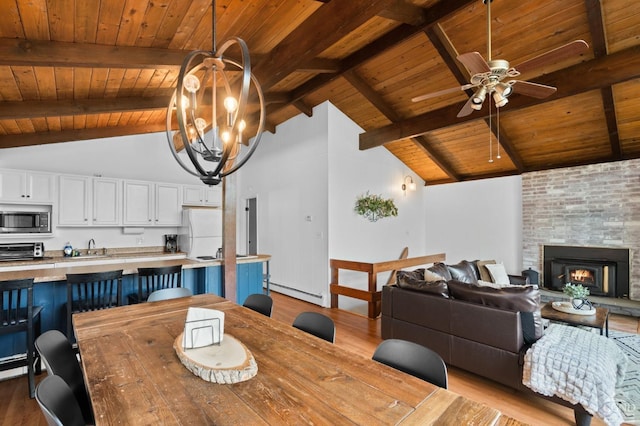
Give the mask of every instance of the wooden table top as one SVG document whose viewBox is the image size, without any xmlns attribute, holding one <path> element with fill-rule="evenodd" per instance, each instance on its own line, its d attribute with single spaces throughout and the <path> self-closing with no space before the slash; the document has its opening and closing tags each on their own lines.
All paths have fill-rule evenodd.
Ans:
<svg viewBox="0 0 640 426">
<path fill-rule="evenodd" d="M 336 346 L 285 324 L 213 295 L 207 294 L 166 301 L 146 303 L 78 314 L 73 317 L 85 378 L 94 409 L 97 425 L 118 424 L 345 424 L 459 424 L 462 418 L 464 424 L 488 425 L 505 420 L 498 411 Z M 183 330 L 187 310 L 189 306 L 216 309 L 225 312 L 225 332 L 239 339 L 252 353 L 258 365 L 258 374 L 250 380 L 230 385 L 210 383 L 195 376 L 180 363 L 172 346 L 175 339 Z"/>
<path fill-rule="evenodd" d="M 591 315 L 584 315 L 567 313 L 554 309 L 552 305 L 553 302 L 548 302 L 541 308 L 541 317 L 548 319 L 565 322 L 569 324 L 589 326 L 590 327 L 602 329 L 605 325 L 608 317 L 609 311 L 607 308 L 600 307 L 596 307 L 596 312 Z"/>
</svg>

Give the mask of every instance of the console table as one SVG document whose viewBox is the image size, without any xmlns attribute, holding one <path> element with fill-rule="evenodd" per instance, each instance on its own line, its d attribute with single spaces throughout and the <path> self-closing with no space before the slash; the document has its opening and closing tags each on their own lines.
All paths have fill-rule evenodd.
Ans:
<svg viewBox="0 0 640 426">
<path fill-rule="evenodd" d="M 444 262 L 446 257 L 444 253 L 431 255 L 373 263 L 362 262 L 334 259 L 330 259 L 331 277 L 330 289 L 331 297 L 331 308 L 338 308 L 338 296 L 341 295 L 367 301 L 368 303 L 368 317 L 373 319 L 379 316 L 381 309 L 381 296 L 382 292 L 377 289 L 377 274 L 383 272 L 392 271 L 413 266 L 430 264 L 436 262 Z M 339 274 L 340 269 L 363 272 L 368 274 L 368 289 L 364 290 L 353 288 L 340 283 Z"/>
</svg>

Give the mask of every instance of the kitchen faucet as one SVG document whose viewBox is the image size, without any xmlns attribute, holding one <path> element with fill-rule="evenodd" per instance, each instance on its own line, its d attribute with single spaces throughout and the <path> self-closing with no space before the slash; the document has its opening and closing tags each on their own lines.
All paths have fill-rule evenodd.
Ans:
<svg viewBox="0 0 640 426">
<path fill-rule="evenodd" d="M 92 244 L 93 242 L 93 247 L 95 252 L 95 240 L 92 238 L 91 238 L 88 243 L 87 255 L 91 255 L 92 254 L 91 247 L 92 249 Z"/>
</svg>

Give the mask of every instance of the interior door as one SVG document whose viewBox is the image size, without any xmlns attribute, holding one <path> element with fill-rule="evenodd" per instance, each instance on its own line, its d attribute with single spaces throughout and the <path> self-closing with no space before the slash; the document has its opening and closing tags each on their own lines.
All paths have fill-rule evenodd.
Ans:
<svg viewBox="0 0 640 426">
<path fill-rule="evenodd" d="M 246 208 L 247 216 L 247 254 L 253 255 L 258 254 L 257 237 L 257 198 L 251 198 L 247 200 Z"/>
</svg>

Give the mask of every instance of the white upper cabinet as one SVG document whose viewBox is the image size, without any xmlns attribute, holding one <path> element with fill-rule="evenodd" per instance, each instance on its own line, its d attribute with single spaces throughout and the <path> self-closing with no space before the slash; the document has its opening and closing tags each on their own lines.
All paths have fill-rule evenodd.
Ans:
<svg viewBox="0 0 640 426">
<path fill-rule="evenodd" d="M 170 184 L 156 184 L 155 187 L 156 198 L 155 209 L 155 225 L 172 226 L 180 226 L 182 218 L 181 197 L 182 199 L 182 188 L 180 185 Z"/>
<path fill-rule="evenodd" d="M 121 215 L 122 217 L 122 180 L 110 178 L 93 178 L 92 211 L 92 224 L 100 226 L 117 226 L 122 224 Z"/>
<path fill-rule="evenodd" d="M 151 182 L 137 181 L 125 181 L 124 186 L 124 212 L 123 225 L 128 226 L 181 226 L 181 203 L 182 195 L 181 186 L 176 184 L 156 184 Z"/>
<path fill-rule="evenodd" d="M 124 181 L 124 212 L 123 225 L 146 226 L 152 226 L 154 221 L 154 204 L 153 183 L 149 182 Z"/>
<path fill-rule="evenodd" d="M 20 170 L 0 170 L 0 201 L 27 203 L 53 203 L 55 196 L 55 182 L 54 175 L 45 173 L 18 171 Z"/>
<path fill-rule="evenodd" d="M 91 191 L 91 178 L 84 176 L 71 176 L 61 175 L 59 179 L 58 226 L 87 226 L 91 224 L 91 205 L 90 201 Z"/>
<path fill-rule="evenodd" d="M 58 226 L 118 226 L 122 224 L 121 218 L 122 206 L 122 183 L 120 179 L 71 175 L 67 176 L 62 175 L 59 179 Z"/>
<path fill-rule="evenodd" d="M 183 205 L 202 206 L 216 206 L 218 207 L 222 205 L 222 190 L 220 186 L 208 186 L 204 185 L 200 186 L 191 186 L 189 185 L 184 187 Z"/>
</svg>

